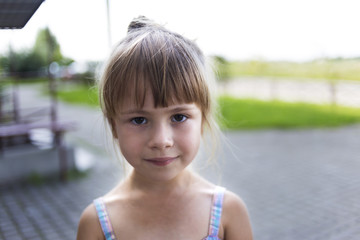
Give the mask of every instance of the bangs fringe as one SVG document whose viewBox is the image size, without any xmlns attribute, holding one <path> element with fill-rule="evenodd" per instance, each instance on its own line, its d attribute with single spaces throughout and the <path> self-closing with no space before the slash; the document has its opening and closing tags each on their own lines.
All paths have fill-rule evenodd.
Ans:
<svg viewBox="0 0 360 240">
<path fill-rule="evenodd" d="M 158 30 L 154 30 L 145 34 L 131 33 L 138 36 L 133 36 L 132 46 L 122 46 L 128 51 L 121 51 L 121 49 L 117 49 L 118 55 L 110 66 L 111 72 L 107 74 L 102 91 L 102 96 L 106 111 L 106 115 L 111 118 L 116 116 L 120 111 L 125 99 L 132 98 L 138 108 L 142 108 L 145 102 L 145 97 L 150 89 L 154 101 L 155 107 L 166 107 L 175 103 L 195 103 L 201 108 L 203 113 L 208 113 L 210 106 L 209 91 L 205 79 L 203 65 L 203 59 L 199 59 L 198 52 L 194 52 L 194 44 L 190 45 L 189 42 L 180 41 L 177 36 L 171 33 Z M 123 42 L 122 45 L 128 45 L 130 42 Z"/>
</svg>

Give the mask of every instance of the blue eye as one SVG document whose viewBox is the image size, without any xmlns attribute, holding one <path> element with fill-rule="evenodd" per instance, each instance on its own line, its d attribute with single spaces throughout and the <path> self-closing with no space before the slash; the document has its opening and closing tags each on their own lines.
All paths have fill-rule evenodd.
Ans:
<svg viewBox="0 0 360 240">
<path fill-rule="evenodd" d="M 185 122 L 183 121 L 187 120 L 188 117 L 184 116 L 186 115 L 180 114 L 176 114 L 171 117 L 171 121 L 176 122 Z"/>
<path fill-rule="evenodd" d="M 142 125 L 147 123 L 147 119 L 143 117 L 136 117 L 132 119 L 131 118 L 131 122 L 136 125 Z"/>
</svg>

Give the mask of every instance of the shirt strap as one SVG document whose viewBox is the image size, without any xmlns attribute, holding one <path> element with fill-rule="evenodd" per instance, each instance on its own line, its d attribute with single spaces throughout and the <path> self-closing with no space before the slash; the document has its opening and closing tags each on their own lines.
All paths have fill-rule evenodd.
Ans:
<svg viewBox="0 0 360 240">
<path fill-rule="evenodd" d="M 211 212 L 210 226 L 209 229 L 209 236 L 218 236 L 221 220 L 221 216 L 223 204 L 223 200 L 225 191 L 225 188 L 218 186 L 217 185 L 214 191 L 213 200 L 213 202 Z"/>
<path fill-rule="evenodd" d="M 110 220 L 107 212 L 105 206 L 103 198 L 98 198 L 93 201 L 93 202 L 95 206 L 98 217 L 106 240 L 114 240 L 116 239 Z"/>
</svg>

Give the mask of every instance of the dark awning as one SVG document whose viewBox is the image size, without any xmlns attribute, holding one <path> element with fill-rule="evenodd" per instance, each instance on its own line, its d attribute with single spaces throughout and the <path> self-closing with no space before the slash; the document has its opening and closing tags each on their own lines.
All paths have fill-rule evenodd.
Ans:
<svg viewBox="0 0 360 240">
<path fill-rule="evenodd" d="M 0 0 L 0 29 L 19 29 L 23 28 L 28 21 L 39 7 L 44 0 Z"/>
</svg>

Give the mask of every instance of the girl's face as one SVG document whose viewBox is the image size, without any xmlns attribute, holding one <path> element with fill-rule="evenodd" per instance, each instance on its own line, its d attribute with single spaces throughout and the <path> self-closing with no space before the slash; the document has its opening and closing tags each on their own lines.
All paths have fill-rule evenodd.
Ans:
<svg viewBox="0 0 360 240">
<path fill-rule="evenodd" d="M 180 174 L 192 161 L 195 157 L 198 151 L 201 139 L 202 125 L 202 114 L 200 109 L 194 104 L 184 104 L 180 103 L 164 107 L 159 107 L 155 108 L 152 94 L 148 92 L 145 98 L 145 104 L 140 110 L 130 99 L 124 103 L 119 115 L 114 121 L 117 137 L 121 151 L 126 160 L 134 167 L 134 173 L 152 180 L 171 180 Z"/>
</svg>

